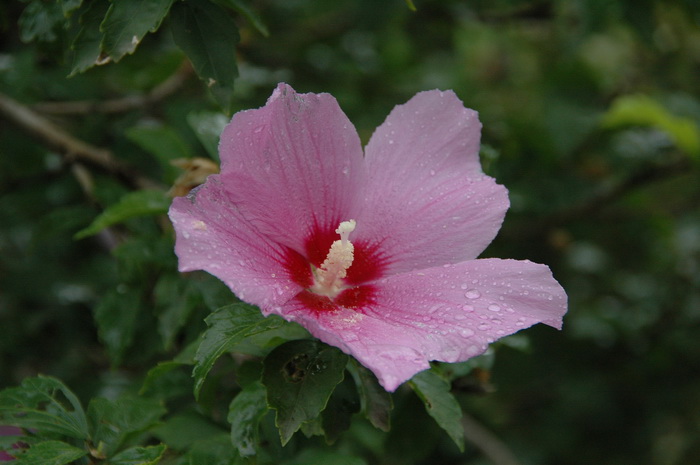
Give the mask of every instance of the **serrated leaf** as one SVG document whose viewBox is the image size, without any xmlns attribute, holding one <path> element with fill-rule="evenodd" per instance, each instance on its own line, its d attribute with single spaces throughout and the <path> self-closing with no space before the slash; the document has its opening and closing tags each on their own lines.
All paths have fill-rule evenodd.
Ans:
<svg viewBox="0 0 700 465">
<path fill-rule="evenodd" d="M 163 443 L 158 445 L 143 447 L 133 447 L 125 450 L 108 459 L 108 465 L 156 465 L 161 459 L 166 450 L 166 446 Z"/>
<path fill-rule="evenodd" d="M 86 455 L 88 451 L 73 446 L 61 441 L 54 440 L 37 443 L 33 445 L 17 456 L 16 460 L 12 461 L 12 465 L 63 465 L 68 464 Z"/>
<path fill-rule="evenodd" d="M 195 133 L 199 140 L 213 159 L 219 161 L 218 147 L 220 136 L 226 125 L 230 122 L 231 118 L 221 113 L 207 112 L 195 112 L 187 114 L 187 121 Z"/>
<path fill-rule="evenodd" d="M 340 437 L 341 433 L 345 431 L 350 427 L 353 415 L 360 411 L 361 404 L 354 381 L 350 378 L 345 378 L 336 388 L 333 392 L 324 411 L 321 414 L 323 431 L 326 439 L 329 443 L 333 443 Z"/>
<path fill-rule="evenodd" d="M 357 379 L 360 397 L 364 413 L 372 425 L 381 430 L 387 432 L 390 430 L 390 413 L 393 408 L 393 404 L 391 395 L 379 385 L 376 377 L 372 372 L 355 362 L 352 366 Z"/>
<path fill-rule="evenodd" d="M 156 31 L 164 18 L 168 13 L 174 0 L 151 0 L 147 1 L 137 0 L 119 0 L 113 2 L 102 23 L 100 29 L 104 34 L 101 46 L 102 50 L 116 62 L 120 60 L 124 55 L 133 53 L 140 42 L 147 33 Z"/>
<path fill-rule="evenodd" d="M 89 436 L 86 417 L 78 398 L 64 384 L 55 378 L 40 376 L 25 379 L 20 386 L 6 389 L 0 392 L 0 424 L 15 426 L 35 430 L 41 433 L 58 434 L 84 440 Z M 59 394 L 67 400 L 72 410 L 68 410 L 63 399 L 59 398 Z"/>
<path fill-rule="evenodd" d="M 195 357 L 195 366 L 193 370 L 195 381 L 194 391 L 196 398 L 207 375 L 218 358 L 225 353 L 231 350 L 246 339 L 269 332 L 275 335 L 274 331 L 292 325 L 276 315 L 265 318 L 256 307 L 243 303 L 236 303 L 219 309 L 205 319 L 209 327 L 203 335 Z"/>
<path fill-rule="evenodd" d="M 246 386 L 230 403 L 228 416 L 227 420 L 231 423 L 231 439 L 232 443 L 242 457 L 252 456 L 256 454 L 256 445 L 258 441 L 258 427 L 261 420 L 268 411 L 266 399 L 266 388 L 259 382 L 254 382 Z"/>
<path fill-rule="evenodd" d="M 100 26 L 109 8 L 109 2 L 104 0 L 91 2 L 80 18 L 81 28 L 70 46 L 71 62 L 71 70 L 69 77 L 75 76 L 76 74 L 81 73 L 94 66 L 98 63 L 100 57 L 101 49 L 102 34 L 100 30 Z"/>
<path fill-rule="evenodd" d="M 94 309 L 94 317 L 100 339 L 107 349 L 111 362 L 115 365 L 120 364 L 126 350 L 132 343 L 136 330 L 137 315 L 141 310 L 141 299 L 137 292 L 129 289 L 125 292 L 114 291 L 107 294 Z"/>
<path fill-rule="evenodd" d="M 114 454 L 120 447 L 128 435 L 141 432 L 153 426 L 166 412 L 165 408 L 157 401 L 140 397 L 130 396 L 125 396 L 115 400 L 111 400 L 103 398 L 93 398 L 88 407 L 88 417 L 91 429 L 91 439 L 94 444 L 99 444 L 108 457 Z"/>
<path fill-rule="evenodd" d="M 187 2 L 179 2 L 173 5 L 171 12 L 171 26 L 173 37 L 175 42 L 189 58 L 198 76 L 207 85 L 219 104 L 227 113 L 231 112 L 234 81 L 238 74 L 235 52 L 235 48 L 240 39 L 237 27 L 233 19 L 224 9 L 213 3 L 203 0 L 191 0 Z"/>
<path fill-rule="evenodd" d="M 161 125 L 152 125 L 150 126 L 136 126 L 128 129 L 125 134 L 130 140 L 155 157 L 158 161 L 165 175 L 167 183 L 170 183 L 178 176 L 179 172 L 170 162 L 173 160 L 181 158 L 192 158 L 193 154 L 189 147 L 175 130 L 167 126 Z"/>
<path fill-rule="evenodd" d="M 242 15 L 265 37 L 269 37 L 269 30 L 257 13 L 254 12 L 247 3 L 241 0 L 219 0 L 219 3 L 232 8 Z"/>
<path fill-rule="evenodd" d="M 666 132 L 675 145 L 687 154 L 694 157 L 700 156 L 700 128 L 694 120 L 674 115 L 658 102 L 646 95 L 625 95 L 617 98 L 603 117 L 602 122 L 603 127 L 612 128 L 633 125 L 653 127 Z"/>
<path fill-rule="evenodd" d="M 417 374 L 410 380 L 409 384 L 423 402 L 427 412 L 437 423 L 440 427 L 446 431 L 461 451 L 464 451 L 464 429 L 461 421 L 462 417 L 462 411 L 460 405 L 450 391 L 450 384 L 432 370 L 427 370 Z"/>
<path fill-rule="evenodd" d="M 339 350 L 315 340 L 298 340 L 288 342 L 275 348 L 264 360 L 263 383 L 267 389 L 267 398 L 269 406 L 276 410 L 276 424 L 279 428 L 281 441 L 284 446 L 303 423 L 314 419 L 324 410 L 331 395 L 335 388 L 343 379 L 348 357 Z"/>
<path fill-rule="evenodd" d="M 103 229 L 131 218 L 141 216 L 162 214 L 167 213 L 169 207 L 172 200 L 161 191 L 155 190 L 142 190 L 129 193 L 125 195 L 115 204 L 109 207 L 103 212 L 86 228 L 75 234 L 75 239 L 81 239 L 95 234 Z"/>
</svg>

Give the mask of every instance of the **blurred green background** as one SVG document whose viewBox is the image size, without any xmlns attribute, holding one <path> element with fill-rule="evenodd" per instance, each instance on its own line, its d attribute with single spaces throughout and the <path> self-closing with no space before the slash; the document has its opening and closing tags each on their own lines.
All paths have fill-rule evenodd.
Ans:
<svg viewBox="0 0 700 465">
<path fill-rule="evenodd" d="M 497 348 L 478 379 L 453 386 L 465 411 L 503 443 L 524 464 L 642 464 L 665 465 L 700 463 L 700 2 L 693 0 L 471 0 L 415 0 L 415 12 L 403 0 L 255 0 L 247 3 L 269 32 L 239 14 L 234 16 L 241 37 L 236 49 L 238 72 L 231 100 L 231 111 L 262 106 L 278 81 L 287 81 L 299 92 L 329 92 L 336 97 L 365 142 L 392 108 L 423 89 L 453 89 L 467 106 L 478 111 L 483 124 L 482 161 L 485 171 L 509 188 L 512 205 L 500 234 L 483 256 L 524 259 L 548 264 L 570 296 L 569 310 L 562 333 L 540 326 Z M 108 151 L 131 170 L 110 169 L 64 152 L 17 121 L 15 112 L 0 112 L 0 389 L 42 372 L 59 377 L 83 398 L 128 389 L 157 361 L 170 358 L 199 335 L 213 295 L 227 299 L 217 283 L 202 276 L 193 283 L 180 280 L 168 230 L 158 218 L 137 218 L 92 238 L 73 239 L 105 208 L 139 185 L 137 174 L 168 187 L 178 174 L 166 161 L 181 156 L 211 157 L 211 136 L 226 118 L 173 40 L 167 18 L 158 32 L 146 35 L 134 54 L 69 77 L 75 62 L 68 49 L 80 23 L 67 23 L 52 1 L 4 1 L 0 7 L 0 92 L 34 111 L 72 137 Z M 369 463 L 494 464 L 471 444 L 461 456 L 438 439 L 420 449 L 412 437 L 427 434 L 423 429 L 401 429 L 401 416 L 412 410 L 409 400 L 396 402 L 396 432 L 382 446 L 392 458 Z M 126 329 L 115 337 L 106 330 L 112 323 Z M 134 104 L 108 106 L 128 96 Z"/>
</svg>

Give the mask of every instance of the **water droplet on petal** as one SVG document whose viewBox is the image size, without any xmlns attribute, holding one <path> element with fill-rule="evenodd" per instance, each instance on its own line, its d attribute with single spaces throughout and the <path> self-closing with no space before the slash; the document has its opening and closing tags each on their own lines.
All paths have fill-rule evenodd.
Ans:
<svg viewBox="0 0 700 465">
<path fill-rule="evenodd" d="M 486 330 L 490 329 L 490 325 L 489 325 L 485 323 L 481 323 L 478 327 L 478 329 L 482 331 L 486 331 Z"/>
<path fill-rule="evenodd" d="M 475 289 L 471 289 L 465 293 L 465 297 L 466 297 L 470 299 L 476 299 L 480 297 L 481 295 L 479 291 Z"/>
<path fill-rule="evenodd" d="M 474 307 L 470 305 L 463 305 L 462 308 L 463 311 L 468 312 L 472 312 L 474 311 Z"/>
<path fill-rule="evenodd" d="M 493 312 L 498 312 L 502 309 L 501 308 L 499 305 L 495 304 L 492 304 L 488 306 L 488 310 L 489 310 Z"/>
</svg>

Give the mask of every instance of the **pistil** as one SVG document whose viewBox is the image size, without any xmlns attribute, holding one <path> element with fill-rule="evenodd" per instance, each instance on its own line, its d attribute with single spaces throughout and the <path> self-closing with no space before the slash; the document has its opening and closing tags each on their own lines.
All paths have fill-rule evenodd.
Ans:
<svg viewBox="0 0 700 465">
<path fill-rule="evenodd" d="M 343 280 L 347 275 L 348 268 L 352 265 L 354 258 L 354 246 L 349 240 L 350 233 L 354 231 L 356 224 L 355 220 L 351 220 L 341 222 L 335 232 L 340 235 L 340 239 L 333 242 L 326 258 L 320 267 L 314 270 L 315 281 L 310 290 L 314 293 L 332 298 L 336 297 L 343 289 L 344 284 Z"/>
</svg>

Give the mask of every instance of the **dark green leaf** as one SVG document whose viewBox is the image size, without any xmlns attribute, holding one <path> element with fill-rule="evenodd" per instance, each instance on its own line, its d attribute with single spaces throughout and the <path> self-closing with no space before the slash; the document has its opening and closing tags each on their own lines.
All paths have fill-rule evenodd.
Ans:
<svg viewBox="0 0 700 465">
<path fill-rule="evenodd" d="M 82 4 L 84 0 L 58 0 L 61 5 L 64 16 L 68 17 L 75 10 L 79 8 Z"/>
<path fill-rule="evenodd" d="M 138 126 L 130 128 L 126 132 L 127 137 L 146 151 L 155 156 L 159 163 L 165 175 L 167 183 L 171 183 L 176 178 L 179 172 L 170 162 L 175 159 L 182 158 L 191 158 L 193 154 L 189 147 L 175 130 L 170 127 L 161 125 L 153 125 L 149 126 Z"/>
<path fill-rule="evenodd" d="M 265 387 L 259 382 L 255 382 L 246 386 L 232 401 L 229 407 L 228 420 L 231 424 L 231 440 L 233 445 L 238 449 L 239 453 L 242 457 L 248 457 L 256 454 L 256 447 L 258 440 L 258 425 L 268 410 Z"/>
<path fill-rule="evenodd" d="M 328 442 L 333 443 L 339 438 L 341 433 L 345 431 L 350 427 L 353 415 L 360 411 L 361 404 L 353 378 L 346 377 L 336 388 L 331 396 L 325 409 L 321 414 L 323 431 Z"/>
<path fill-rule="evenodd" d="M 235 48 L 239 40 L 239 34 L 235 23 L 229 14 L 222 8 L 208 1 L 202 0 L 192 0 L 174 4 L 171 13 L 171 25 L 174 41 L 185 53 L 191 61 L 196 72 L 209 88 L 221 106 L 227 113 L 231 112 L 234 81 L 238 74 L 235 52 Z"/>
<path fill-rule="evenodd" d="M 19 387 L 9 388 L 0 392 L 0 424 L 10 425 L 30 429 L 34 429 L 41 433 L 59 434 L 79 439 L 84 439 L 88 437 L 88 430 L 86 417 L 78 398 L 65 385 L 55 378 L 41 376 L 25 379 Z"/>
<path fill-rule="evenodd" d="M 173 372 L 178 369 L 189 365 L 184 363 L 175 361 L 167 361 L 159 363 L 148 371 L 142 387 L 139 394 L 154 396 L 159 394 L 166 399 L 169 395 L 177 394 L 177 390 L 173 384 L 182 384 L 180 376 Z M 191 379 L 188 375 L 187 379 Z"/>
<path fill-rule="evenodd" d="M 268 37 L 269 33 L 268 29 L 256 12 L 252 10 L 248 4 L 242 0 L 218 0 L 221 4 L 232 8 L 244 16 L 263 36 Z"/>
<path fill-rule="evenodd" d="M 165 452 L 166 447 L 163 443 L 155 446 L 139 447 L 132 447 L 121 452 L 110 458 L 108 462 L 109 465 L 154 465 L 159 462 Z"/>
<path fill-rule="evenodd" d="M 196 305 L 202 302 L 198 292 L 196 292 L 190 282 L 181 278 L 180 276 L 171 274 L 164 274 L 159 279 L 154 289 L 154 293 L 158 316 L 158 329 L 163 341 L 163 345 L 166 350 L 170 349 L 179 330 L 184 326 Z"/>
<path fill-rule="evenodd" d="M 103 51 L 115 61 L 119 61 L 124 55 L 133 53 L 140 42 L 147 33 L 156 31 L 167 14 L 174 0 L 151 0 L 147 1 L 137 0 L 119 0 L 113 2 L 102 23 L 100 28 L 104 35 L 101 46 Z"/>
<path fill-rule="evenodd" d="M 128 289 L 124 292 L 113 291 L 104 296 L 94 311 L 94 316 L 100 338 L 107 348 L 108 353 L 113 364 L 117 365 L 121 362 L 126 350 L 132 343 L 136 329 L 137 316 L 142 309 L 140 296 L 134 289 Z"/>
<path fill-rule="evenodd" d="M 219 160 L 218 147 L 220 136 L 225 126 L 230 122 L 231 118 L 221 113 L 209 112 L 195 112 L 188 114 L 187 120 L 190 126 L 194 131 L 198 138 L 209 154 L 214 160 Z"/>
<path fill-rule="evenodd" d="M 464 429 L 461 421 L 462 417 L 462 411 L 460 405 L 450 391 L 450 384 L 432 370 L 426 370 L 414 376 L 409 383 L 418 396 L 423 402 L 428 413 L 437 422 L 439 426 L 445 430 L 459 448 L 461 452 L 464 450 Z"/>
<path fill-rule="evenodd" d="M 296 328 L 298 325 L 293 325 L 274 315 L 266 318 L 262 316 L 259 309 L 244 303 L 236 303 L 219 309 L 205 319 L 210 328 L 204 333 L 196 355 L 193 375 L 195 379 L 195 396 L 197 396 L 208 373 L 218 358 L 223 354 L 231 350 L 247 338 L 254 336 L 263 336 L 267 333 L 278 334 L 277 330 L 291 326 Z"/>
<path fill-rule="evenodd" d="M 360 397 L 365 415 L 374 426 L 384 431 L 390 431 L 390 413 L 393 407 L 391 395 L 380 386 L 375 375 L 360 364 L 355 363 L 351 365 L 357 378 Z"/>
<path fill-rule="evenodd" d="M 18 455 L 16 460 L 11 462 L 14 465 L 63 465 L 68 464 L 82 457 L 87 454 L 86 450 L 75 447 L 61 441 L 52 440 L 38 443 L 33 445 L 22 453 Z"/>
<path fill-rule="evenodd" d="M 163 214 L 167 212 L 172 200 L 168 197 L 163 192 L 155 190 L 143 190 L 125 194 L 117 203 L 109 207 L 103 212 L 86 228 L 76 233 L 75 238 L 80 239 L 97 233 L 103 229 L 110 226 L 124 221 L 130 218 L 139 216 Z"/>
<path fill-rule="evenodd" d="M 282 445 L 286 444 L 294 433 L 299 429 L 302 423 L 315 419 L 325 407 L 332 392 L 343 379 L 348 357 L 336 348 L 328 346 L 316 340 L 299 340 L 288 342 L 277 347 L 264 360 L 263 382 L 267 389 L 267 398 L 269 406 L 276 410 L 276 423 L 279 429 Z"/>
<path fill-rule="evenodd" d="M 88 417 L 92 433 L 91 437 L 94 444 L 98 444 L 108 457 L 115 453 L 120 447 L 128 435 L 144 431 L 158 422 L 161 416 L 165 414 L 165 409 L 158 401 L 134 396 L 125 396 L 114 401 L 103 398 L 93 398 L 88 407 Z"/>
</svg>

